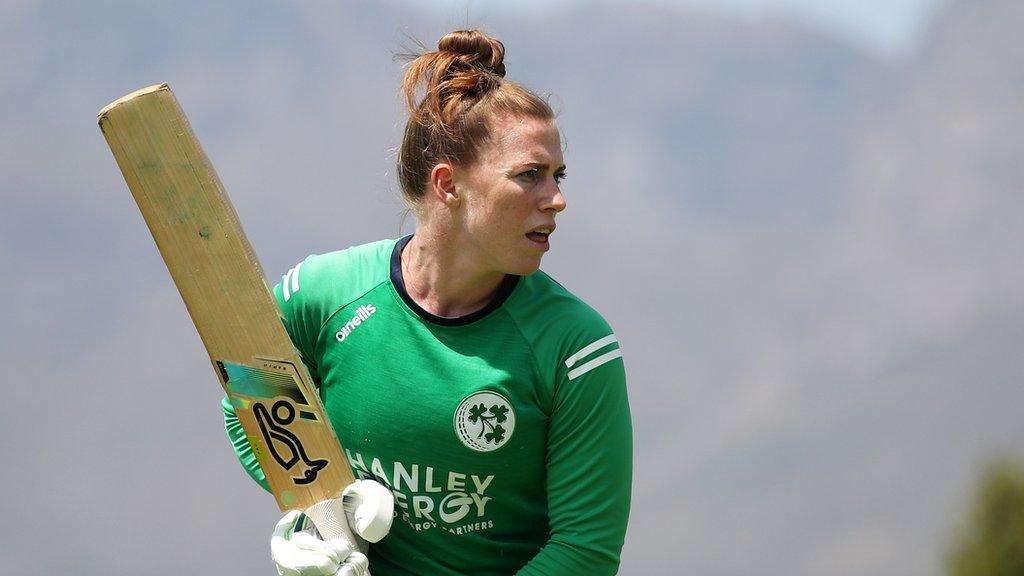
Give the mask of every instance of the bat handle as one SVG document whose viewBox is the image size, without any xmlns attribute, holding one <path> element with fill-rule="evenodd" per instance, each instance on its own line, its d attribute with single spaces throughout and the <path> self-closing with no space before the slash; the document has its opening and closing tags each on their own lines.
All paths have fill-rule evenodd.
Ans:
<svg viewBox="0 0 1024 576">
<path fill-rule="evenodd" d="M 349 525 L 349 521 L 344 508 L 343 498 L 333 498 L 316 503 L 303 512 L 313 523 L 323 540 L 341 539 L 356 551 L 360 552 L 365 555 L 368 551 L 368 543 L 363 539 L 355 535 Z M 371 576 L 367 570 L 364 576 Z"/>
<path fill-rule="evenodd" d="M 378 542 L 389 532 L 394 516 L 394 495 L 391 489 L 371 479 L 356 480 L 343 490 L 342 497 L 321 501 L 307 509 L 305 513 L 317 529 L 324 540 L 340 539 L 351 548 L 357 549 L 365 555 L 368 551 L 368 543 Z M 369 576 L 364 563 L 360 573 Z M 365 557 L 360 561 L 366 563 Z"/>
<path fill-rule="evenodd" d="M 310 519 L 324 540 L 343 538 L 357 545 L 361 543 L 361 539 L 356 538 L 349 526 L 342 498 L 331 498 L 317 503 L 303 511 Z"/>
</svg>

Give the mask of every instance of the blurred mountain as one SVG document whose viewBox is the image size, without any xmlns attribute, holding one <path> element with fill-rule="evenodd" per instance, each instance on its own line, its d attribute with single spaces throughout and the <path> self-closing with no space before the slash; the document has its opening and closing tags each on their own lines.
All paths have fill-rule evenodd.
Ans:
<svg viewBox="0 0 1024 576">
<path fill-rule="evenodd" d="M 1024 20 L 1024 5 L 1014 0 L 951 0 L 935 13 L 917 50 L 905 60 L 886 60 L 784 19 L 736 18 L 642 3 L 586 3 L 515 17 L 476 8 L 455 16 L 421 13 L 399 2 L 338 1 L 276 2 L 18 2 L 0 8 L 0 103 L 7 112 L 0 134 L 0 258 L 9 278 L 0 287 L 5 309 L 0 361 L 12 368 L 0 414 L 0 458 L 6 463 L 0 512 L 15 527 L 0 543 L 0 563 L 12 572 L 129 573 L 271 572 L 264 543 L 278 512 L 237 467 L 220 428 L 217 390 L 203 351 L 93 119 L 100 106 L 135 88 L 162 81 L 171 83 L 226 185 L 272 280 L 304 256 L 411 230 L 391 172 L 402 122 L 395 52 L 454 28 L 480 25 L 507 45 L 509 77 L 552 96 L 566 141 L 568 203 L 544 267 L 608 317 L 623 344 L 630 378 L 637 450 L 634 510 L 621 574 L 661 574 L 922 575 L 938 573 L 942 540 L 979 463 L 994 449 L 1018 450 L 1023 441 L 1024 230 L 1016 221 L 1022 211 L 1024 47 L 1015 37 Z"/>
</svg>

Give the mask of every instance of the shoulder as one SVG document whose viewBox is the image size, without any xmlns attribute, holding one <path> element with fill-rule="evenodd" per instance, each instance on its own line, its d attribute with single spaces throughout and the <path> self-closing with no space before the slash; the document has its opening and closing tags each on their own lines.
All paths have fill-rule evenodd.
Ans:
<svg viewBox="0 0 1024 576">
<path fill-rule="evenodd" d="M 388 280 L 389 258 L 397 240 L 387 239 L 323 254 L 313 254 L 298 263 L 284 274 L 274 290 L 276 297 L 284 310 L 293 309 L 297 307 L 327 309 L 343 306 Z"/>
<path fill-rule="evenodd" d="M 572 380 L 607 362 L 621 357 L 617 338 L 610 326 L 597 311 L 544 272 L 538 271 L 528 276 L 524 277 L 510 299 L 507 308 L 524 336 L 533 348 L 540 368 L 555 380 Z"/>
<path fill-rule="evenodd" d="M 537 328 L 546 330 L 557 327 L 559 331 L 581 331 L 590 332 L 595 330 L 599 332 L 608 330 L 608 325 L 598 312 L 546 273 L 540 270 L 522 278 L 519 285 L 510 299 L 510 304 L 515 314 L 522 316 L 522 320 L 530 324 L 537 324 Z"/>
</svg>

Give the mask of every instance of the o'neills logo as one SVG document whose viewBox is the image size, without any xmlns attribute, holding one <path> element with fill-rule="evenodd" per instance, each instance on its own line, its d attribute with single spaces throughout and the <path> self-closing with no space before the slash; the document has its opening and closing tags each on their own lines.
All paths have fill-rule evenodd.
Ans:
<svg viewBox="0 0 1024 576">
<path fill-rule="evenodd" d="M 367 304 L 359 307 L 356 314 L 352 319 L 345 323 L 343 327 L 336 333 L 336 337 L 339 342 L 344 341 L 352 331 L 377 311 L 376 307 L 372 304 Z"/>
</svg>

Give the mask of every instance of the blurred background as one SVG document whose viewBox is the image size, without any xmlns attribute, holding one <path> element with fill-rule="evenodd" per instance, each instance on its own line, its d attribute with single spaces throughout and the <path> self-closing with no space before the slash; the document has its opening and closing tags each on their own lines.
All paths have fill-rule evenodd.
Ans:
<svg viewBox="0 0 1024 576">
<path fill-rule="evenodd" d="M 967 529 L 980 472 L 994 460 L 1024 457 L 1024 161 L 1024 42 L 1024 4 L 1018 0 L 751 0 L 555 2 L 304 1 L 292 2 L 4 0 L 0 13 L 0 262 L 2 400 L 0 404 L 0 571 L 11 574 L 274 574 L 266 541 L 279 514 L 272 500 L 244 476 L 222 431 L 218 387 L 198 337 L 95 123 L 95 112 L 114 99 L 148 84 L 170 82 L 218 171 L 272 282 L 303 257 L 410 231 L 392 171 L 403 119 L 397 89 L 402 67 L 391 58 L 419 39 L 431 47 L 443 31 L 478 25 L 506 42 L 509 77 L 552 97 L 567 144 L 567 203 L 544 268 L 603 313 L 618 333 L 626 357 L 636 441 L 634 504 L 620 574 L 932 575 L 945 573 L 955 537 Z"/>
</svg>

